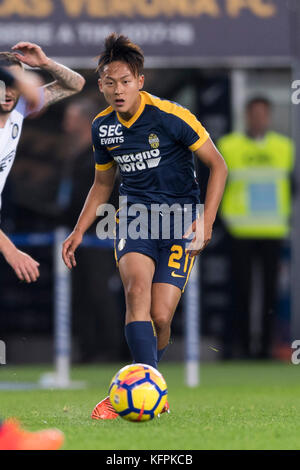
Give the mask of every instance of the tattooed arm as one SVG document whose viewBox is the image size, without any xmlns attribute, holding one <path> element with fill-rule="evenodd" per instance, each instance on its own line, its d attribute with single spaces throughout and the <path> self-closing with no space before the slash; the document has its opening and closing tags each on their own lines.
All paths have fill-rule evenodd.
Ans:
<svg viewBox="0 0 300 470">
<path fill-rule="evenodd" d="M 32 67 L 38 67 L 49 72 L 56 80 L 44 86 L 44 96 L 45 100 L 44 105 L 48 106 L 81 91 L 85 83 L 85 79 L 78 73 L 62 65 L 55 62 L 46 56 L 42 49 L 38 45 L 27 42 L 19 42 L 11 49 L 22 53 L 15 52 L 15 56 L 22 62 Z"/>
<path fill-rule="evenodd" d="M 81 75 L 62 65 L 57 63 L 50 59 L 48 65 L 42 68 L 48 71 L 56 80 L 44 86 L 45 106 L 48 106 L 57 102 L 67 97 L 77 93 L 81 91 L 85 83 L 85 79 Z"/>
</svg>

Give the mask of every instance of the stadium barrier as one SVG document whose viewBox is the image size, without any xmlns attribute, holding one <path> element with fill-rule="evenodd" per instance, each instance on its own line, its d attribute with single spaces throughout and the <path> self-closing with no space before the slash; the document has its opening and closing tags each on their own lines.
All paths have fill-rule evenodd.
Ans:
<svg viewBox="0 0 300 470">
<path fill-rule="evenodd" d="M 85 385 L 81 382 L 72 382 L 70 377 L 71 357 L 71 327 L 72 313 L 71 309 L 72 301 L 71 273 L 65 265 L 61 257 L 62 243 L 70 232 L 65 227 L 59 227 L 52 233 L 40 233 L 14 234 L 10 238 L 16 245 L 22 247 L 45 246 L 53 246 L 54 269 L 54 356 L 55 372 L 43 374 L 38 386 L 45 388 L 77 388 Z M 185 332 L 185 379 L 187 386 L 192 387 L 199 385 L 199 352 L 200 348 L 199 319 L 200 307 L 199 260 L 196 260 L 194 267 L 191 272 L 189 281 L 187 284 L 184 298 Z M 113 248 L 113 240 L 101 240 L 91 235 L 85 235 L 81 247 Z"/>
</svg>

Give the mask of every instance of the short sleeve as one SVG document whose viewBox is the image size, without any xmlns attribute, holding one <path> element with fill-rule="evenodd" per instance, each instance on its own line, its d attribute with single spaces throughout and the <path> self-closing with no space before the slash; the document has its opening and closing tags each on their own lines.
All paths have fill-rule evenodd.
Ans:
<svg viewBox="0 0 300 470">
<path fill-rule="evenodd" d="M 192 113 L 186 110 L 186 112 L 183 118 L 181 118 L 180 135 L 180 141 L 193 152 L 199 149 L 206 141 L 209 137 L 209 133 L 206 130 L 202 125 Z"/>
<path fill-rule="evenodd" d="M 173 102 L 172 104 L 165 114 L 163 118 L 169 130 L 172 134 L 175 140 L 181 142 L 186 147 L 193 152 L 199 149 L 206 141 L 209 137 L 209 134 L 203 126 L 193 114 L 188 110 Z"/>
<path fill-rule="evenodd" d="M 116 164 L 114 160 L 108 151 L 105 146 L 101 145 L 100 142 L 98 130 L 98 126 L 95 121 L 92 126 L 92 135 L 93 149 L 95 161 L 95 166 L 96 170 L 101 171 L 105 171 L 111 168 Z"/>
</svg>

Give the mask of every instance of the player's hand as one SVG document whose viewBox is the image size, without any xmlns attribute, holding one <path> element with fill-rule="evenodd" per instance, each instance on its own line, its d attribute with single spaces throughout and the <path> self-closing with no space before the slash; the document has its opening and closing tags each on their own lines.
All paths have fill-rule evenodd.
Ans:
<svg viewBox="0 0 300 470">
<path fill-rule="evenodd" d="M 191 258 L 200 254 L 205 248 L 210 241 L 212 236 L 212 230 L 213 224 L 208 222 L 204 222 L 204 218 L 200 217 L 193 221 L 191 225 L 183 236 L 184 240 L 185 239 L 189 238 L 192 233 L 193 237 L 190 243 L 186 249 L 186 252 L 189 253 L 189 257 Z"/>
<path fill-rule="evenodd" d="M 63 243 L 62 256 L 64 262 L 69 269 L 71 269 L 76 266 L 75 251 L 77 248 L 81 243 L 83 238 L 82 234 L 76 231 L 73 231 Z"/>
<path fill-rule="evenodd" d="M 17 276 L 21 281 L 25 281 L 29 283 L 37 281 L 37 280 L 40 275 L 38 267 L 41 265 L 30 256 L 14 247 L 14 248 L 3 254 L 6 260 L 15 272 Z"/>
<path fill-rule="evenodd" d="M 14 52 L 15 56 L 22 62 L 32 67 L 43 67 L 48 65 L 50 59 L 46 56 L 41 47 L 36 44 L 28 42 L 19 42 L 14 46 L 12 48 L 13 51 L 19 51 L 22 53 Z"/>
</svg>

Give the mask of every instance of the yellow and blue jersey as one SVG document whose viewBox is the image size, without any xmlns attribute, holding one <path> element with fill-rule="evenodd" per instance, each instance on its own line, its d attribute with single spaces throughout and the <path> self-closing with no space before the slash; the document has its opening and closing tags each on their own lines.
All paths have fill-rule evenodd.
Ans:
<svg viewBox="0 0 300 470">
<path fill-rule="evenodd" d="M 208 133 L 192 113 L 176 103 L 156 97 L 146 92 L 140 92 L 141 102 L 139 108 L 133 117 L 128 121 L 124 121 L 118 113 L 110 106 L 95 117 L 92 127 L 92 136 L 96 166 L 97 171 L 105 171 L 115 165 L 119 166 L 121 176 L 120 195 L 127 196 L 128 203 L 155 203 L 172 205 L 173 203 L 188 204 L 195 204 L 199 202 L 199 187 L 196 179 L 192 152 L 201 147 L 209 137 Z"/>
</svg>

